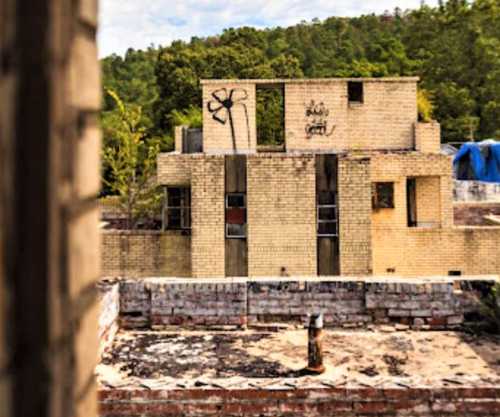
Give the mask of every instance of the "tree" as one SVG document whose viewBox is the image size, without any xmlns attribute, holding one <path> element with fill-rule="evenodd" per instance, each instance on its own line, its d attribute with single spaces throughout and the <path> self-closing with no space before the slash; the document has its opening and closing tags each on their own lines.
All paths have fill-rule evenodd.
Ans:
<svg viewBox="0 0 500 417">
<path fill-rule="evenodd" d="M 146 129 L 142 122 L 142 108 L 138 106 L 126 106 L 115 92 L 107 89 L 107 93 L 117 105 L 116 112 L 113 116 L 117 123 L 113 132 L 112 141 L 108 141 L 103 150 L 104 169 L 109 171 L 109 176 L 102 179 L 113 194 L 118 195 L 120 207 L 126 215 L 128 229 L 135 229 L 143 222 L 153 218 L 155 214 L 159 212 L 162 194 L 156 184 L 155 178 L 156 172 L 156 158 L 159 151 L 159 142 L 146 139 Z"/>
</svg>

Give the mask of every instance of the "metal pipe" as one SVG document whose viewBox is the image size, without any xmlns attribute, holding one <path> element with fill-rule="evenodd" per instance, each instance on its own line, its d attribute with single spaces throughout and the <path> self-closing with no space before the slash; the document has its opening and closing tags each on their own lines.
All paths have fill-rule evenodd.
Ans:
<svg viewBox="0 0 500 417">
<path fill-rule="evenodd" d="M 322 339 L 323 333 L 323 314 L 312 314 L 309 321 L 308 336 L 308 365 L 306 369 L 309 373 L 320 374 L 325 372 L 325 367 L 323 364 Z"/>
</svg>

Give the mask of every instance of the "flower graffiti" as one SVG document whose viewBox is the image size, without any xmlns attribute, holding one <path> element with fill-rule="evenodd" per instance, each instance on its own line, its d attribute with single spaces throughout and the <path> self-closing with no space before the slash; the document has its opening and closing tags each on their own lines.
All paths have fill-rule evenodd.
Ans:
<svg viewBox="0 0 500 417">
<path fill-rule="evenodd" d="M 207 103 L 207 110 L 211 113 L 214 120 L 224 125 L 228 122 L 230 127 L 233 149 L 236 150 L 236 134 L 234 122 L 234 117 L 233 113 L 235 106 L 239 106 L 243 109 L 246 120 L 248 143 L 248 147 L 250 147 L 250 135 L 248 115 L 248 111 L 245 102 L 249 96 L 245 89 L 231 89 L 228 94 L 228 91 L 225 87 L 212 92 L 211 95 L 213 99 Z"/>
</svg>

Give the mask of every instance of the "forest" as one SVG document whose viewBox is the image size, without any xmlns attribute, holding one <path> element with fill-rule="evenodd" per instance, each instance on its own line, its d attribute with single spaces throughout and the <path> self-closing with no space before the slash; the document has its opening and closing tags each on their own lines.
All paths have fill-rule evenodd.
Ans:
<svg viewBox="0 0 500 417">
<path fill-rule="evenodd" d="M 175 41 L 167 46 L 152 46 L 145 50 L 128 50 L 124 57 L 113 55 L 101 59 L 104 90 L 102 120 L 104 139 L 104 152 L 116 150 L 121 138 L 131 133 L 143 146 L 134 147 L 135 159 L 147 158 L 151 147 L 164 151 L 173 149 L 173 126 L 183 123 L 197 128 L 202 125 L 200 79 L 221 78 L 281 78 L 370 77 L 418 75 L 421 79 L 419 85 L 422 107 L 432 107 L 432 117 L 441 123 L 443 142 L 451 142 L 500 137 L 500 0 L 450 0 L 440 2 L 436 8 L 424 4 L 414 10 L 395 9 L 382 15 L 366 15 L 352 18 L 332 17 L 323 20 L 315 19 L 285 28 L 278 27 L 261 30 L 249 27 L 225 29 L 220 35 L 205 38 L 193 37 L 189 42 Z M 258 103 L 258 112 L 264 105 L 270 121 L 263 117 L 258 128 L 268 143 L 280 142 L 280 134 L 270 122 L 281 109 L 278 99 L 272 98 Z M 104 193 L 111 191 L 108 185 L 113 184 L 109 163 L 114 160 L 110 152 L 104 160 L 104 178 L 110 178 L 104 189 Z"/>
</svg>

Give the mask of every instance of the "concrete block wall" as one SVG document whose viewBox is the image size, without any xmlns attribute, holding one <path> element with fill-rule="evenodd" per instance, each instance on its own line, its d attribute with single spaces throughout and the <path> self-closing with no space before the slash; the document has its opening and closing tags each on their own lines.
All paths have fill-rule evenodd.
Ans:
<svg viewBox="0 0 500 417">
<path fill-rule="evenodd" d="M 192 233 L 191 242 L 192 276 L 196 278 L 203 277 L 217 276 L 221 277 L 225 276 L 225 163 L 224 156 L 214 156 L 204 156 L 192 167 Z"/>
<path fill-rule="evenodd" d="M 314 155 L 300 155 L 260 154 L 248 156 L 247 165 L 248 267 L 250 276 L 279 275 L 283 267 L 290 275 L 316 275 L 316 206 L 315 183 L 315 162 Z"/>
<path fill-rule="evenodd" d="M 184 277 L 191 276 L 191 236 L 185 234 L 181 231 L 168 231 L 164 232 L 141 230 L 134 231 L 116 230 L 103 230 L 102 235 L 102 250 L 101 254 L 102 264 L 102 277 L 117 277 L 121 276 L 136 277 L 159 276 L 157 275 Z"/>
<path fill-rule="evenodd" d="M 256 151 L 256 92 L 255 83 L 251 81 L 202 80 L 203 94 L 203 151 L 210 154 L 243 153 L 251 153 Z M 223 101 L 232 97 L 232 106 L 228 110 L 214 95 L 218 97 Z M 226 122 L 222 123 L 214 119 L 213 115 Z M 209 105 L 213 109 L 219 109 L 218 111 L 210 112 Z"/>
<path fill-rule="evenodd" d="M 414 127 L 415 137 L 415 150 L 419 152 L 426 153 L 439 153 L 441 149 L 440 124 L 436 122 L 430 122 L 428 123 L 415 123 Z"/>
<path fill-rule="evenodd" d="M 371 275 L 372 269 L 371 203 L 371 180 L 370 159 L 363 157 L 340 157 L 339 162 L 338 174 L 339 200 L 339 229 L 340 251 L 340 271 L 342 275 Z"/>
</svg>

